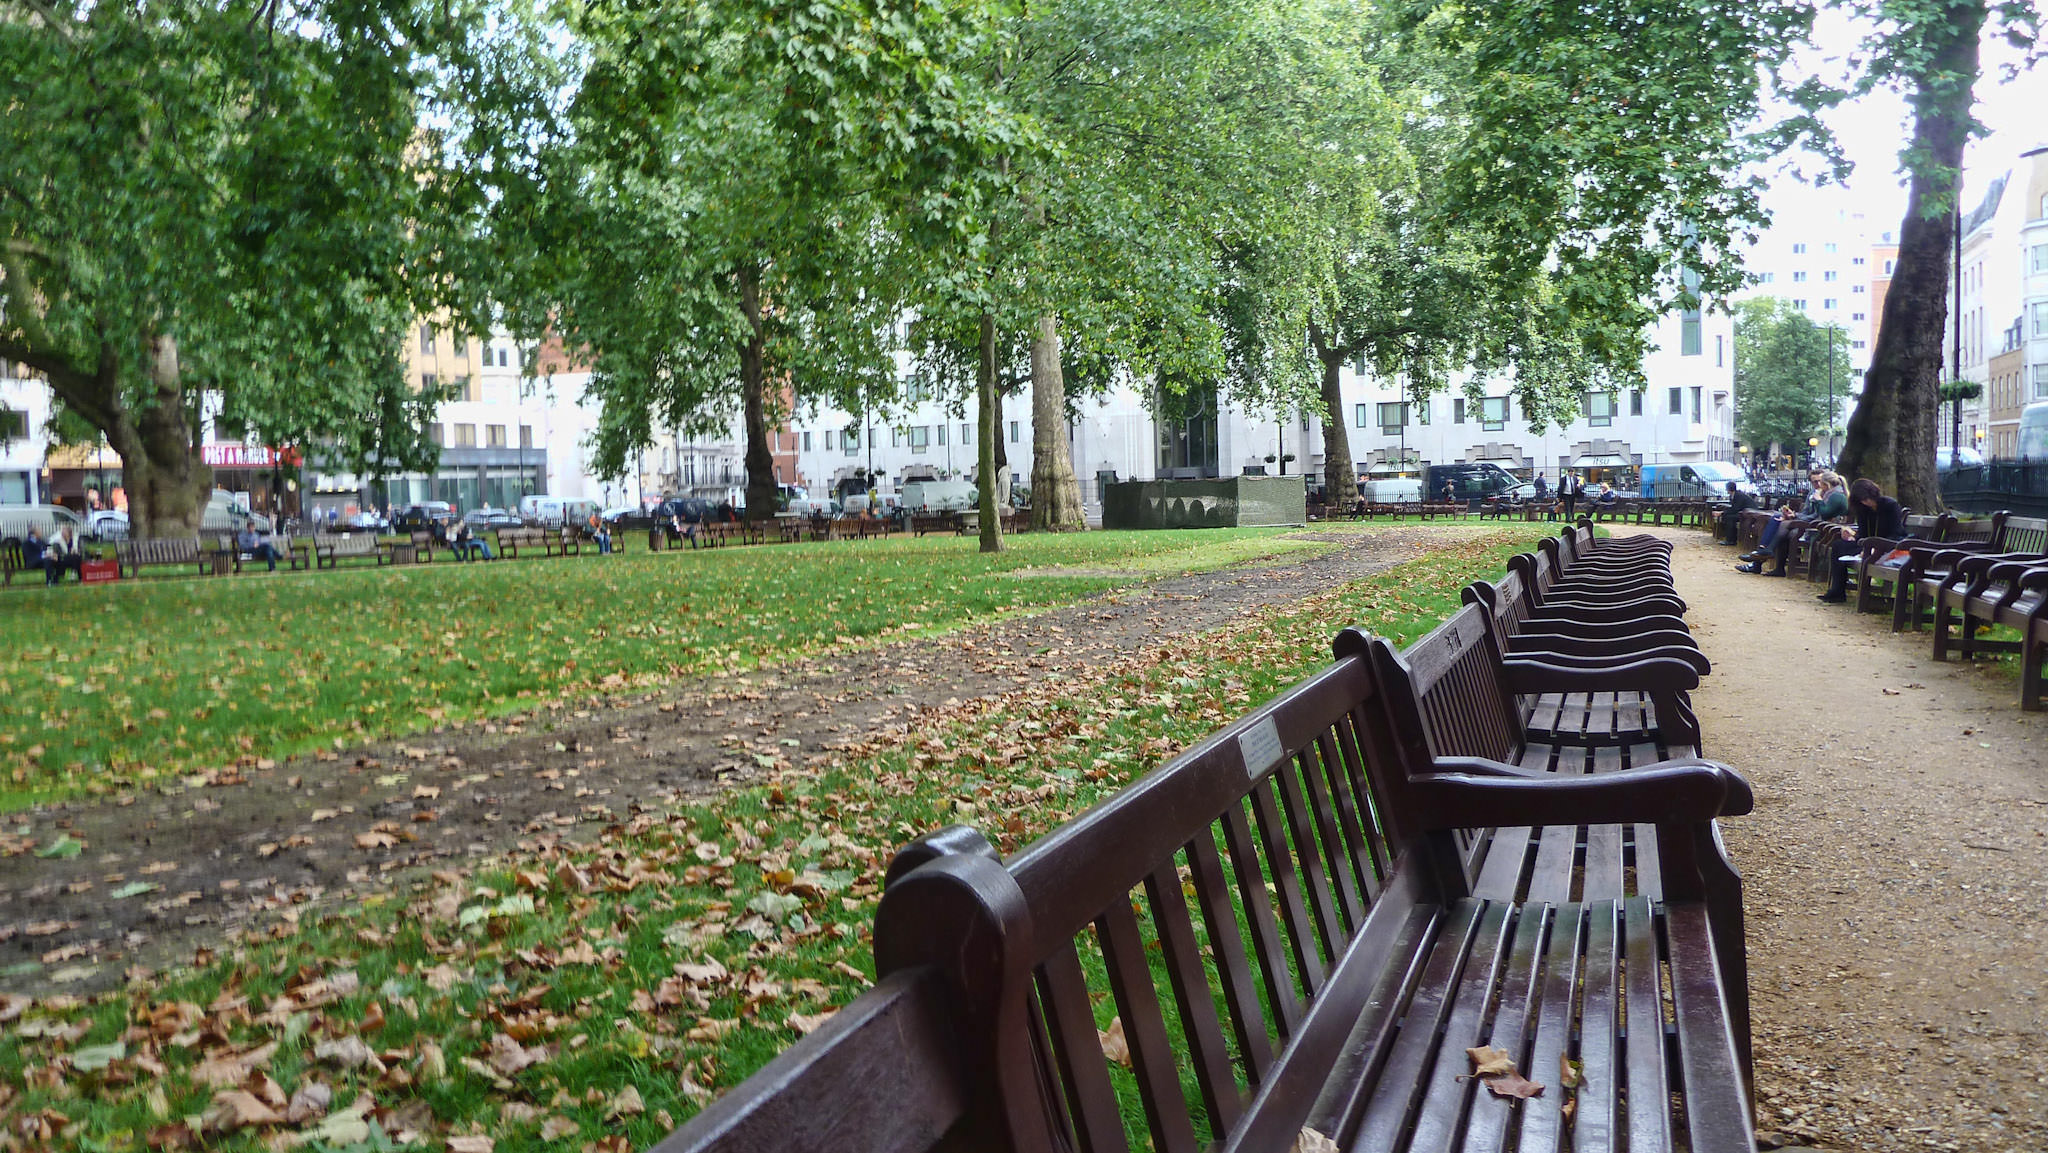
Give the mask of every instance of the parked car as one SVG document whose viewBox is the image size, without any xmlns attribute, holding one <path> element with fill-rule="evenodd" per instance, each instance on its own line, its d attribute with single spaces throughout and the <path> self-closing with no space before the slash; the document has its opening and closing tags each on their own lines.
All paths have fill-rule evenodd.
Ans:
<svg viewBox="0 0 2048 1153">
<path fill-rule="evenodd" d="M 484 506 L 467 511 L 462 518 L 473 530 L 482 531 L 491 529 L 520 527 L 522 523 L 519 517 L 510 510 L 488 506 Z"/>
<path fill-rule="evenodd" d="M 88 525 L 86 538 L 98 541 L 116 541 L 128 539 L 131 520 L 125 510 L 103 509 L 90 512 L 87 517 Z"/>
<path fill-rule="evenodd" d="M 403 532 L 429 530 L 436 526 L 450 524 L 456 519 L 453 507 L 446 502 L 435 502 L 410 504 L 394 518 L 393 529 Z"/>
<path fill-rule="evenodd" d="M 0 539 L 23 539 L 30 527 L 36 528 L 44 539 L 51 538 L 59 527 L 68 526 L 81 538 L 88 536 L 88 525 L 78 513 L 58 505 L 18 505 L 0 507 Z"/>
</svg>

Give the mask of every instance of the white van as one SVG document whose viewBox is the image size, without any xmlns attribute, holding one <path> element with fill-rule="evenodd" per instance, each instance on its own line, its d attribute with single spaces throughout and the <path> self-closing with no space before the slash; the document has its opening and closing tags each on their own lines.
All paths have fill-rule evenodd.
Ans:
<svg viewBox="0 0 2048 1153">
<path fill-rule="evenodd" d="M 1382 504 L 1415 503 L 1422 501 L 1422 480 L 1418 478 L 1388 478 L 1367 481 L 1360 485 L 1360 497 L 1369 503 Z"/>
<path fill-rule="evenodd" d="M 970 510 L 978 507 L 978 487 L 967 482 L 947 481 L 912 481 L 903 484 L 900 496 L 901 508 L 914 515 Z"/>
<path fill-rule="evenodd" d="M 521 498 L 518 509 L 520 520 L 529 525 L 552 529 L 561 527 L 566 523 L 579 526 L 585 524 L 590 516 L 600 511 L 597 502 L 544 496 L 526 496 Z"/>
<path fill-rule="evenodd" d="M 87 539 L 87 523 L 76 512 L 58 505 L 38 504 L 0 506 L 0 539 L 25 539 L 29 528 L 34 527 L 43 539 L 49 540 L 58 528 L 68 525 L 80 541 Z"/>
</svg>

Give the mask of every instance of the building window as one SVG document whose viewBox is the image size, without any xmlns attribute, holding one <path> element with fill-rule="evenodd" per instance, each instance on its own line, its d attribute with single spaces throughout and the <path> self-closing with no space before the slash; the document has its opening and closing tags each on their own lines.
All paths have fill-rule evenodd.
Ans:
<svg viewBox="0 0 2048 1153">
<path fill-rule="evenodd" d="M 1419 426 L 1427 426 L 1430 422 L 1430 402 L 1426 399 L 1413 402 L 1416 422 Z"/>
<path fill-rule="evenodd" d="M 1362 428 L 1370 427 L 1369 417 L 1370 405 L 1358 402 L 1355 406 L 1355 427 Z"/>
<path fill-rule="evenodd" d="M 1803 298 L 1794 298 L 1791 303 L 1794 308 L 1803 311 L 1807 308 L 1807 301 Z"/>
<path fill-rule="evenodd" d="M 1795 283 L 1803 283 L 1807 281 L 1808 273 L 1802 270 L 1793 272 L 1791 280 Z"/>
<path fill-rule="evenodd" d="M 462 448 L 471 448 L 476 447 L 476 425 L 467 423 L 453 425 L 453 429 L 455 440 L 455 447 Z"/>
<path fill-rule="evenodd" d="M 1851 291 L 1852 294 L 1864 294 L 1866 291 L 1866 286 L 1861 284 L 1857 284 L 1852 286 Z"/>
<path fill-rule="evenodd" d="M 476 402 L 481 400 L 481 387 L 480 380 L 465 374 L 457 378 L 456 384 L 462 399 L 466 401 Z"/>
<path fill-rule="evenodd" d="M 1377 407 L 1377 421 L 1383 434 L 1395 434 L 1405 427 L 1407 420 L 1407 405 L 1403 402 L 1378 402 Z"/>
<path fill-rule="evenodd" d="M 1884 263 L 1883 275 L 1888 278 L 1894 274 L 1895 266 L 1895 260 L 1891 259 L 1887 259 Z"/>
<path fill-rule="evenodd" d="M 435 373 L 430 372 L 422 373 L 421 380 L 421 387 L 422 391 L 430 391 L 436 388 L 437 381 L 437 377 Z"/>
<path fill-rule="evenodd" d="M 1861 339 L 1852 341 L 1852 348 L 1860 350 L 1866 348 L 1866 342 Z"/>
<path fill-rule="evenodd" d="M 1860 267 L 1866 265 L 1866 258 L 1861 256 L 1852 257 L 1852 265 Z"/>
<path fill-rule="evenodd" d="M 831 429 L 823 432 L 823 449 L 830 452 L 834 447 L 834 433 Z"/>
<path fill-rule="evenodd" d="M 2031 368 L 2032 379 L 2031 384 L 2031 400 L 2048 400 L 2048 365 L 2036 365 Z"/>
<path fill-rule="evenodd" d="M 1489 397 L 1481 399 L 1479 407 L 1480 422 L 1484 431 L 1502 431 L 1509 416 L 1509 402 L 1507 397 Z"/>
<path fill-rule="evenodd" d="M 1866 314 L 1862 312 L 1854 312 L 1852 315 L 1852 321 L 1862 321 L 1866 320 Z"/>
<path fill-rule="evenodd" d="M 435 351 L 435 337 L 431 325 L 422 325 L 420 329 L 420 355 L 433 355 Z"/>
<path fill-rule="evenodd" d="M 1715 338 L 1715 367 L 1725 367 L 1725 339 L 1723 335 L 1717 334 Z"/>
<path fill-rule="evenodd" d="M 1824 282 L 1835 282 L 1838 278 L 1838 273 L 1834 270 L 1824 270 L 1823 277 Z"/>
<path fill-rule="evenodd" d="M 963 421 L 959 426 L 959 436 L 958 443 L 962 446 L 968 446 L 975 443 L 971 425 Z"/>
<path fill-rule="evenodd" d="M 1838 298 L 1824 298 L 1822 309 L 1831 311 L 1839 308 Z"/>
<path fill-rule="evenodd" d="M 1824 244 L 1824 252 L 1832 254 L 1838 252 L 1838 245 L 1834 242 L 1828 242 Z"/>
<path fill-rule="evenodd" d="M 1702 403 L 1703 387 L 1694 385 L 1690 390 L 1691 400 L 1691 421 L 1696 424 L 1702 421 Z"/>
<path fill-rule="evenodd" d="M 436 422 L 428 425 L 428 438 L 431 443 L 437 446 L 445 445 L 443 424 Z"/>
<path fill-rule="evenodd" d="M 1640 389 L 1630 391 L 1630 416 L 1643 416 L 1644 406 L 1644 392 Z"/>
<path fill-rule="evenodd" d="M 1702 356 L 1702 313 L 1697 309 L 1688 309 L 1681 314 L 1681 356 Z"/>
<path fill-rule="evenodd" d="M 891 439 L 891 447 L 901 447 L 902 442 L 903 430 L 899 427 L 892 427 L 890 431 Z"/>
<path fill-rule="evenodd" d="M 1758 282 L 1762 284 L 1771 284 L 1775 282 L 1775 272 L 1765 272 L 1760 275 Z"/>
<path fill-rule="evenodd" d="M 848 455 L 853 455 L 858 451 L 860 443 L 860 431 L 856 428 L 848 428 L 841 433 L 841 441 L 844 452 Z"/>
<path fill-rule="evenodd" d="M 930 426 L 915 426 L 907 430 L 910 447 L 913 453 L 924 453 L 929 446 L 930 434 Z"/>
<path fill-rule="evenodd" d="M 506 425 L 485 425 L 485 441 L 486 447 L 497 448 L 507 447 L 506 432 Z"/>
<path fill-rule="evenodd" d="M 0 408 L 0 443 L 28 439 L 28 415 L 25 411 L 8 408 Z"/>
<path fill-rule="evenodd" d="M 2031 308 L 2032 326 L 2031 324 L 2031 336 L 2035 338 L 2048 337 L 2048 301 L 2034 302 Z"/>
<path fill-rule="evenodd" d="M 1792 250 L 1793 254 L 1798 255 L 1805 254 L 1807 250 L 1807 245 L 1802 242 L 1792 244 Z"/>
<path fill-rule="evenodd" d="M 1587 394 L 1585 401 L 1585 410 L 1589 425 L 1596 427 L 1606 427 L 1611 425 L 1616 409 L 1616 393 L 1602 391 Z"/>
<path fill-rule="evenodd" d="M 467 355 L 467 335 L 458 331 L 453 334 L 451 343 L 453 354 L 458 357 Z"/>
<path fill-rule="evenodd" d="M 1009 424 L 1010 441 L 1013 445 L 1019 443 L 1020 427 L 1020 422 L 1013 420 Z"/>
<path fill-rule="evenodd" d="M 520 425 L 519 430 L 519 448 L 524 449 L 531 449 L 533 445 L 533 428 L 528 425 Z"/>
<path fill-rule="evenodd" d="M 1453 416 L 1454 424 L 1462 424 L 1466 422 L 1466 401 L 1462 398 L 1453 398 Z"/>
<path fill-rule="evenodd" d="M 2048 274 L 2048 244 L 2039 244 L 2031 247 L 2029 251 L 2029 275 L 2035 275 Z"/>
<path fill-rule="evenodd" d="M 806 430 L 802 432 L 802 449 L 807 452 L 812 450 L 813 446 L 812 431 Z"/>
<path fill-rule="evenodd" d="M 1672 415 L 1682 414 L 1683 409 L 1683 390 L 1678 387 L 1671 387 L 1668 391 L 1668 413 Z"/>
<path fill-rule="evenodd" d="M 945 446 L 948 442 L 948 426 L 941 424 L 936 426 L 937 442 L 941 446 Z"/>
</svg>

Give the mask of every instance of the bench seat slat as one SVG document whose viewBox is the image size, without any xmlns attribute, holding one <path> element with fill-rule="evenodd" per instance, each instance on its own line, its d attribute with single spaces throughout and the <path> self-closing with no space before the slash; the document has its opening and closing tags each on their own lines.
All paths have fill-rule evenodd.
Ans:
<svg viewBox="0 0 2048 1153">
<path fill-rule="evenodd" d="M 1680 1069 L 1687 1103 L 1687 1124 L 1693 1153 L 1749 1153 L 1755 1137 L 1742 1121 L 1748 1112 L 1749 1094 L 1740 1077 L 1729 1074 L 1737 1065 L 1737 1052 L 1728 1004 L 1719 980 L 1711 928 L 1703 906 L 1678 904 L 1665 909 L 1672 997 L 1679 1024 Z"/>
<path fill-rule="evenodd" d="M 1516 923 L 1510 956 L 1502 978 L 1499 1006 L 1484 1044 L 1504 1050 L 1521 1063 L 1529 1059 L 1541 989 L 1543 944 L 1552 913 L 1547 905 L 1521 908 Z M 1511 1103 L 1475 1086 L 1470 1117 L 1462 1147 L 1466 1153 L 1498 1153 L 1504 1146 L 1513 1118 Z M 1540 1065 L 1518 1064 L 1525 1076 L 1550 1084 Z M 1538 1107 L 1532 1100 L 1524 1108 Z"/>
<path fill-rule="evenodd" d="M 1338 1138 L 1346 1147 L 1362 1150 L 1395 1150 L 1411 1121 L 1426 1071 L 1436 1056 L 1436 1039 L 1452 1006 L 1455 981 L 1479 928 L 1480 915 L 1488 903 L 1467 899 L 1454 905 L 1435 939 L 1414 990 L 1403 1008 L 1400 1029 L 1366 1106 L 1356 1134 Z"/>
<path fill-rule="evenodd" d="M 1617 983 L 1619 975 L 1616 907 L 1610 901 L 1586 906 L 1585 952 L 1582 963 L 1583 999 L 1580 1009 L 1580 1056 L 1586 1069 L 1600 1071 L 1577 1090 L 1573 1134 L 1576 1146 L 1583 1149 L 1614 1149 L 1619 1103 L 1614 1074 L 1617 1067 Z"/>
<path fill-rule="evenodd" d="M 1485 902 L 1459 975 L 1444 1028 L 1409 1137 L 1410 1147 L 1417 1150 L 1452 1149 L 1477 1083 L 1467 1076 L 1471 1067 L 1465 1049 L 1481 1044 L 1486 1014 L 1502 974 L 1513 937 L 1514 905 L 1504 902 Z"/>
<path fill-rule="evenodd" d="M 1584 928 L 1584 906 L 1569 903 L 1555 909 L 1544 950 L 1544 968 L 1538 1003 L 1535 1007 L 1525 1075 L 1549 1085 L 1546 1075 L 1560 1069 L 1562 1057 L 1571 1052 L 1581 965 L 1581 944 Z M 1520 1107 L 1517 1153 L 1554 1153 L 1561 1148 L 1564 1134 L 1563 1103 L 1565 1098 L 1561 1089 L 1524 1102 Z"/>
<path fill-rule="evenodd" d="M 1513 900 L 1521 890 L 1528 863 L 1529 849 L 1535 830 L 1528 827 L 1495 828 L 1492 838 L 1484 848 L 1484 855 L 1473 884 L 1474 895 L 1486 899 Z"/>
<path fill-rule="evenodd" d="M 1625 950 L 1624 1000 L 1626 1020 L 1625 1050 L 1629 1149 L 1664 1149 L 1673 1147 L 1669 1113 L 1670 1088 L 1666 1068 L 1663 994 L 1657 942 L 1648 898 L 1627 899 L 1623 907 Z"/>
</svg>

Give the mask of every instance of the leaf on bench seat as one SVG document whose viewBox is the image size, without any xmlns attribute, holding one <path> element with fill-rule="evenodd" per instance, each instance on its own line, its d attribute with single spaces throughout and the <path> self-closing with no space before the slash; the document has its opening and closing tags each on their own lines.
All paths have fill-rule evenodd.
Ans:
<svg viewBox="0 0 2048 1153">
<path fill-rule="evenodd" d="M 1333 1139 L 1311 1127 L 1303 1127 L 1289 1153 L 1339 1153 L 1340 1147 Z"/>
<path fill-rule="evenodd" d="M 1473 1065 L 1472 1076 L 1482 1081 L 1496 1097 L 1524 1099 L 1541 1095 L 1544 1089 L 1544 1085 L 1529 1080 L 1519 1074 L 1513 1057 L 1507 1051 L 1494 1047 L 1468 1047 L 1466 1052 Z"/>
</svg>

